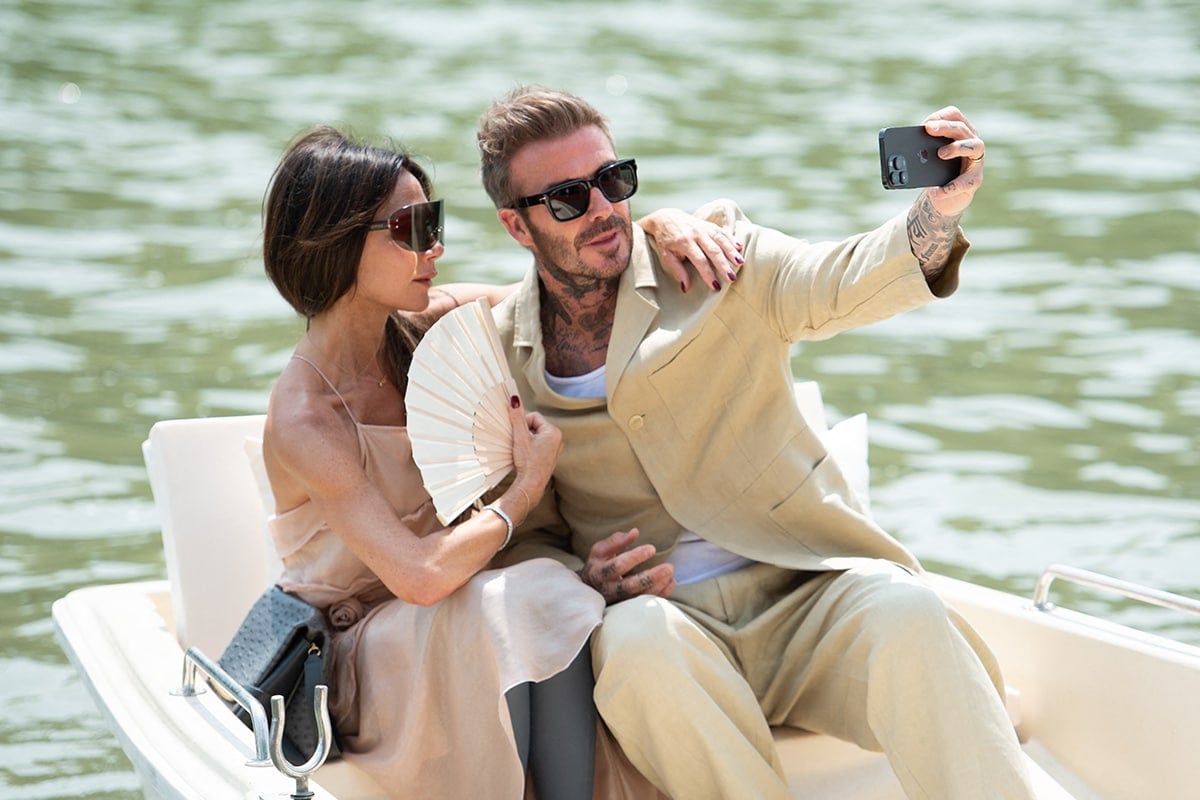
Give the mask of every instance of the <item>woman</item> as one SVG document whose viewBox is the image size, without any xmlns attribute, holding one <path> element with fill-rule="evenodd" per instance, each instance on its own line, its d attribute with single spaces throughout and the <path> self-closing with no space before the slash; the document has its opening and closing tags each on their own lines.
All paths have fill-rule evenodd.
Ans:
<svg viewBox="0 0 1200 800">
<path fill-rule="evenodd" d="M 561 446 L 559 431 L 537 414 L 524 414 L 518 396 L 511 399 L 515 477 L 483 510 L 444 528 L 438 521 L 410 452 L 403 399 L 410 354 L 421 329 L 454 306 L 484 294 L 496 304 L 513 288 L 462 284 L 432 290 L 436 261 L 442 254 L 440 201 L 430 202 L 431 185 L 424 171 L 403 152 L 362 145 L 329 128 L 317 128 L 292 144 L 273 176 L 265 205 L 264 259 L 267 273 L 285 299 L 307 320 L 307 329 L 272 391 L 263 438 L 263 457 L 276 508 L 269 524 L 284 567 L 279 586 L 326 610 L 337 631 L 326 650 L 332 713 L 344 753 L 396 797 L 520 797 L 527 769 L 538 796 L 557 799 L 592 797 L 596 726 L 587 640 L 603 614 L 604 600 L 566 568 L 545 558 L 481 573 L 544 492 Z M 712 283 L 706 259 L 724 256 L 700 222 L 676 213 L 641 222 L 696 264 L 703 280 Z"/>
</svg>

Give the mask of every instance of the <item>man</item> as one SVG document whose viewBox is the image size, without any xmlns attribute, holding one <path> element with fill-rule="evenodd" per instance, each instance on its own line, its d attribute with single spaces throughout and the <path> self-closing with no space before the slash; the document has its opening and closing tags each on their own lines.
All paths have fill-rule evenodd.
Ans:
<svg viewBox="0 0 1200 800">
<path fill-rule="evenodd" d="M 631 219 L 628 199 L 637 189 L 636 163 L 619 157 L 603 116 L 576 96 L 539 87 L 520 87 L 495 103 L 482 117 L 478 135 L 484 184 L 509 235 L 533 254 L 536 267 L 496 313 L 520 395 L 562 429 L 564 446 L 547 499 L 530 515 L 508 559 L 552 556 L 575 568 L 610 603 L 593 644 L 598 710 L 633 764 L 662 791 L 681 800 L 710 797 L 789 798 L 769 725 L 792 725 L 883 750 L 910 798 L 1032 797 L 1017 742 L 1001 701 L 1002 683 L 990 652 L 923 581 L 917 559 L 867 516 L 845 477 L 795 407 L 789 353 L 795 340 L 822 339 L 952 294 L 967 244 L 957 223 L 982 181 L 984 145 L 969 121 L 952 106 L 926 119 L 927 131 L 954 139 L 938 154 L 964 160 L 961 174 L 946 186 L 922 191 L 911 210 L 876 229 L 839 242 L 813 244 L 752 224 L 731 201 L 718 201 L 701 211 L 741 243 L 692 259 L 746 261 L 738 275 L 684 293 L 672 286 Z"/>
</svg>

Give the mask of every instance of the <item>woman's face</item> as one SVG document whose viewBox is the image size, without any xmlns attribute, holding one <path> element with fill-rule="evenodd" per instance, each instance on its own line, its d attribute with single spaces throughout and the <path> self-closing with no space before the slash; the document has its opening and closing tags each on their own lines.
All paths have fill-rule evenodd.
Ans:
<svg viewBox="0 0 1200 800">
<path fill-rule="evenodd" d="M 429 300 L 429 291 L 436 274 L 436 260 L 444 253 L 444 245 L 439 241 L 425 252 L 416 252 L 393 240 L 391 231 L 384 229 L 368 232 L 358 268 L 357 291 L 391 310 L 421 311 L 427 307 Z M 428 200 L 418 180 L 409 171 L 402 171 L 390 195 L 378 209 L 375 219 L 384 220 L 403 207 L 425 202 Z"/>
</svg>

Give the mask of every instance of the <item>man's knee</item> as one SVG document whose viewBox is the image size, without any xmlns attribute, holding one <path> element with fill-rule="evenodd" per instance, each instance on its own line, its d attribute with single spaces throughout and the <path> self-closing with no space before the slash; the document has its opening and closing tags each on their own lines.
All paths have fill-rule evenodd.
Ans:
<svg viewBox="0 0 1200 800">
<path fill-rule="evenodd" d="M 618 668 L 635 669 L 648 666 L 665 654 L 669 656 L 671 648 L 667 644 L 675 638 L 672 633 L 687 619 L 664 598 L 647 596 L 634 598 L 612 605 L 606 609 L 603 623 L 593 636 L 592 645 L 594 671 L 598 681 L 603 671 Z"/>
<path fill-rule="evenodd" d="M 847 595 L 857 627 L 870 638 L 880 643 L 889 642 L 899 647 L 922 647 L 928 639 L 945 637 L 952 625 L 947 607 L 933 588 L 920 578 L 892 565 L 881 565 L 873 567 L 848 571 L 838 580 L 852 584 Z"/>
<path fill-rule="evenodd" d="M 671 645 L 675 638 L 672 633 L 683 617 L 667 600 L 657 597 L 638 597 L 615 604 L 606 609 L 604 621 L 592 638 L 592 652 L 595 687 L 594 697 L 602 715 L 607 715 L 614 703 L 623 707 L 627 713 L 658 695 L 667 684 L 680 679 L 680 663 L 677 652 Z"/>
</svg>

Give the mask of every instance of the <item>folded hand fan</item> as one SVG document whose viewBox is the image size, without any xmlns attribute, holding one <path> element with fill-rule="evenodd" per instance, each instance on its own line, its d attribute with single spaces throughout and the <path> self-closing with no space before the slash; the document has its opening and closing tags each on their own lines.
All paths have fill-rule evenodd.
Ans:
<svg viewBox="0 0 1200 800">
<path fill-rule="evenodd" d="M 426 333 L 413 353 L 405 399 L 413 456 L 441 523 L 447 525 L 487 491 L 497 485 L 512 469 L 512 430 L 509 420 L 510 398 L 518 393 L 505 358 L 488 300 L 482 297 L 475 302 L 460 306 L 440 318 Z"/>
</svg>

